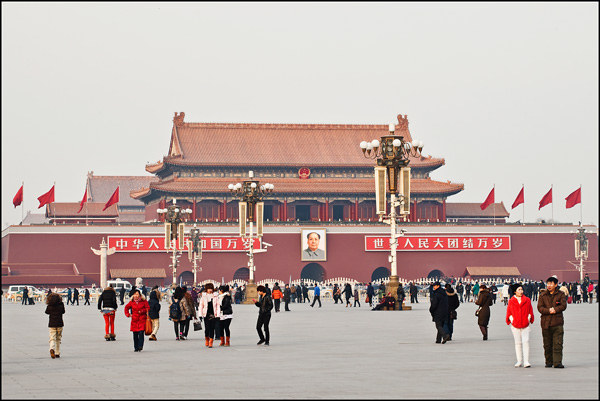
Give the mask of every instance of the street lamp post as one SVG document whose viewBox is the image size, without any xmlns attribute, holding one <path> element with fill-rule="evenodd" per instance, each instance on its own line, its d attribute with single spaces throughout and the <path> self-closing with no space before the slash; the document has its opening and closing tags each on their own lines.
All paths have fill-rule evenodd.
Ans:
<svg viewBox="0 0 600 401">
<path fill-rule="evenodd" d="M 585 228 L 580 226 L 575 236 L 575 256 L 579 261 L 579 267 L 578 269 L 580 273 L 580 283 L 583 283 L 584 277 L 584 266 L 583 262 L 588 256 L 588 240 L 587 240 Z M 588 289 L 583 289 L 586 291 Z"/>
<path fill-rule="evenodd" d="M 157 209 L 157 214 L 165 216 L 165 248 L 167 252 L 172 251 L 172 262 L 170 266 L 172 270 L 173 285 L 176 285 L 177 270 L 178 262 L 185 244 L 184 237 L 184 233 L 185 229 L 184 220 L 192 213 L 192 209 L 183 209 L 176 205 L 176 199 L 173 199 L 173 204 L 165 209 Z"/>
<path fill-rule="evenodd" d="M 254 175 L 251 170 L 249 173 L 249 179 L 237 184 L 229 184 L 228 188 L 232 195 L 239 199 L 239 215 L 240 235 L 244 241 L 248 250 L 248 257 L 249 279 L 246 288 L 246 298 L 244 303 L 252 303 L 252 299 L 257 298 L 256 284 L 254 278 L 254 272 L 256 268 L 254 262 L 254 254 L 259 252 L 254 250 L 254 240 L 263 236 L 263 223 L 264 207 L 263 198 L 271 194 L 274 188 L 272 184 L 267 183 L 263 185 L 259 185 L 259 181 L 253 179 Z M 256 234 L 254 232 L 254 224 L 255 220 L 257 225 Z M 246 224 L 248 220 L 249 224 L 249 230 L 248 232 Z M 267 250 L 260 249 L 261 253 Z"/>
<path fill-rule="evenodd" d="M 202 258 L 202 244 L 201 237 L 207 234 L 206 230 L 201 232 L 194 223 L 194 227 L 190 231 L 190 239 L 188 242 L 188 252 L 189 260 L 193 261 L 194 287 L 197 285 L 197 271 L 202 271 L 202 267 L 198 268 L 197 264 Z"/>
<path fill-rule="evenodd" d="M 396 208 L 400 205 L 400 216 L 410 215 L 410 178 L 409 157 L 419 157 L 423 148 L 423 142 L 416 140 L 411 142 L 405 141 L 403 136 L 395 135 L 395 124 L 389 124 L 389 135 L 382 136 L 380 140 L 375 139 L 370 142 L 364 141 L 359 144 L 365 158 L 376 159 L 375 174 L 376 196 L 376 207 L 379 220 L 390 225 L 391 232 L 389 261 L 391 265 L 391 272 L 388 291 L 397 299 L 397 289 L 399 285 L 397 270 L 397 238 L 406 232 L 402 229 L 400 235 L 397 234 L 397 217 Z M 390 214 L 386 217 L 386 180 L 388 181 L 390 196 Z M 399 200 L 395 199 L 399 191 Z"/>
</svg>

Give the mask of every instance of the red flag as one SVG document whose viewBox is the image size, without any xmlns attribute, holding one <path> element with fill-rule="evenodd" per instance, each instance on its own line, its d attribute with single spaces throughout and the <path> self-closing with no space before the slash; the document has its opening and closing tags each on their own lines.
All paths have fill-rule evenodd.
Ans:
<svg viewBox="0 0 600 401">
<path fill-rule="evenodd" d="M 55 202 L 54 201 L 54 195 L 55 185 L 53 185 L 53 187 L 46 193 L 37 198 L 40 203 L 38 207 L 38 209 L 47 204 Z"/>
<path fill-rule="evenodd" d="M 485 210 L 489 205 L 495 202 L 494 197 L 494 192 L 495 188 L 493 188 L 489 194 L 486 199 L 480 206 L 481 210 Z"/>
<path fill-rule="evenodd" d="M 566 208 L 570 208 L 576 205 L 577 204 L 581 203 L 581 186 L 580 188 L 576 190 L 565 198 L 566 200 Z"/>
<path fill-rule="evenodd" d="M 552 187 L 543 197 L 540 201 L 539 204 L 539 210 L 546 205 L 552 203 Z"/>
<path fill-rule="evenodd" d="M 78 212 L 76 213 L 80 213 L 83 208 L 84 205 L 87 201 L 87 186 L 83 198 L 80 204 L 80 208 Z"/>
<path fill-rule="evenodd" d="M 513 209 L 519 205 L 524 203 L 524 186 L 519 193 L 517 197 L 513 203 L 511 209 Z"/>
<path fill-rule="evenodd" d="M 21 204 L 23 200 L 23 184 L 18 191 L 13 199 L 13 204 L 15 208 Z"/>
<path fill-rule="evenodd" d="M 110 206 L 119 202 L 119 185 L 111 197 L 105 205 L 103 209 L 104 212 Z"/>
</svg>

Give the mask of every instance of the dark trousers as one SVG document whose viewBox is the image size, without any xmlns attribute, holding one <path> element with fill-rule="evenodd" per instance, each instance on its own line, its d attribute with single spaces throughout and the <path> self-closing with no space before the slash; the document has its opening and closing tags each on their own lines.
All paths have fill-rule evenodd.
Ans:
<svg viewBox="0 0 600 401">
<path fill-rule="evenodd" d="M 308 296 L 309 295 L 304 295 L 303 298 L 304 298 L 303 302 L 310 302 L 310 300 Z"/>
<path fill-rule="evenodd" d="M 266 342 L 267 343 L 269 343 L 270 339 L 269 324 L 271 316 L 270 314 L 268 315 L 259 315 L 257 322 L 256 328 L 259 336 L 259 339 Z M 264 326 L 264 336 L 262 329 Z"/>
<path fill-rule="evenodd" d="M 28 296 L 26 295 L 25 294 L 22 298 L 22 305 L 27 305 L 29 304 L 28 300 Z"/>
<path fill-rule="evenodd" d="M 320 295 L 315 295 L 313 298 L 313 303 L 312 301 L 311 307 L 314 306 L 315 302 L 318 301 L 319 305 L 320 308 L 321 306 Z"/>
<path fill-rule="evenodd" d="M 188 336 L 191 318 L 188 318 L 180 322 L 181 329 L 180 329 L 183 334 L 183 336 L 187 337 Z"/>
<path fill-rule="evenodd" d="M 88 297 L 87 299 L 86 297 L 84 305 L 91 305 Z"/>
<path fill-rule="evenodd" d="M 230 329 L 229 329 L 231 322 L 232 319 L 226 319 L 222 320 L 219 320 L 218 325 L 218 331 L 219 337 L 230 337 Z"/>
<path fill-rule="evenodd" d="M 358 304 L 359 308 L 361 306 L 360 303 L 360 302 L 358 298 L 355 298 L 354 303 L 354 307 L 356 307 L 357 302 Z"/>
<path fill-rule="evenodd" d="M 274 304 L 274 308 L 276 312 L 279 312 L 280 310 L 280 305 L 281 301 L 278 297 L 278 299 L 273 299 Z"/>
<path fill-rule="evenodd" d="M 462 304 L 463 300 L 463 293 L 458 293 L 459 297 L 459 300 Z"/>
<path fill-rule="evenodd" d="M 285 311 L 290 311 L 289 306 L 290 300 L 288 299 L 287 298 L 284 302 Z"/>
<path fill-rule="evenodd" d="M 412 295 L 411 293 L 411 303 L 418 303 L 417 296 L 418 295 Z"/>
<path fill-rule="evenodd" d="M 444 322 L 443 327 L 444 331 L 450 336 L 451 339 L 453 332 L 453 319 L 449 319 L 449 320 Z"/>
<path fill-rule="evenodd" d="M 436 321 L 435 323 L 437 331 L 436 340 L 436 342 L 441 342 L 443 338 L 447 333 L 445 331 L 443 327 L 444 322 L 442 321 Z"/>
<path fill-rule="evenodd" d="M 136 350 L 140 350 L 143 348 L 144 342 L 144 330 L 140 330 L 142 331 L 134 331 L 133 334 L 134 349 Z"/>
<path fill-rule="evenodd" d="M 179 337 L 181 333 L 180 328 L 180 322 L 176 321 L 178 322 L 173 322 L 174 324 L 174 328 L 176 336 L 176 338 L 180 338 Z"/>
<path fill-rule="evenodd" d="M 215 332 L 217 320 L 218 319 L 214 318 L 212 319 L 204 319 L 205 327 L 205 336 L 211 338 L 215 339 Z"/>
<path fill-rule="evenodd" d="M 564 326 L 553 326 L 546 329 L 542 329 L 543 342 L 545 361 L 546 364 L 554 365 L 555 366 L 562 363 L 563 340 L 564 334 Z"/>
<path fill-rule="evenodd" d="M 351 297 L 346 297 L 346 306 L 349 305 L 351 305 L 350 298 Z"/>
</svg>

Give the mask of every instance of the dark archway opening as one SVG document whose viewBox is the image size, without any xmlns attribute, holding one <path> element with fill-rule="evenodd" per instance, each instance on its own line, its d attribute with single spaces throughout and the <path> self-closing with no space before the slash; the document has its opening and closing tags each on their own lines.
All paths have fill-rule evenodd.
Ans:
<svg viewBox="0 0 600 401">
<path fill-rule="evenodd" d="M 179 275 L 178 279 L 177 284 L 190 287 L 194 284 L 194 277 L 193 272 L 189 271 L 184 271 Z"/>
<path fill-rule="evenodd" d="M 387 278 L 390 276 L 390 272 L 388 268 L 382 266 L 374 270 L 371 276 L 371 280 L 372 282 L 383 278 Z"/>
<path fill-rule="evenodd" d="M 427 278 L 432 279 L 440 279 L 445 276 L 444 275 L 444 273 L 437 269 L 433 269 L 435 270 L 430 271 L 427 277 Z"/>
<path fill-rule="evenodd" d="M 302 269 L 301 274 L 301 280 L 311 280 L 319 282 L 325 281 L 326 277 L 325 270 L 320 264 L 316 263 L 309 263 Z"/>
<path fill-rule="evenodd" d="M 236 270 L 233 277 L 233 280 L 243 280 L 248 281 L 249 279 L 249 268 L 245 267 L 241 267 Z"/>
</svg>

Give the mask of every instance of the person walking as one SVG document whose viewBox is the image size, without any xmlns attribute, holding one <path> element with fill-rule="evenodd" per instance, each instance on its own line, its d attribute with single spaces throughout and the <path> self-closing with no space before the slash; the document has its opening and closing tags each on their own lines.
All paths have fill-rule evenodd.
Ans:
<svg viewBox="0 0 600 401">
<path fill-rule="evenodd" d="M 151 320 L 152 324 L 152 332 L 149 338 L 149 341 L 157 341 L 156 335 L 158 331 L 159 327 L 159 313 L 161 308 L 160 299 L 160 292 L 157 287 L 152 289 L 149 296 L 149 309 L 148 316 Z"/>
<path fill-rule="evenodd" d="M 461 303 L 463 303 L 463 300 L 464 286 L 461 281 L 459 281 L 456 286 L 456 289 L 455 289 L 458 295 L 460 304 Z"/>
<path fill-rule="evenodd" d="M 271 311 L 273 307 L 273 304 L 270 296 L 268 295 L 264 286 L 261 285 L 257 287 L 257 291 L 260 297 L 257 302 L 254 298 L 253 301 L 259 309 L 257 323 L 256 327 L 259 337 L 258 345 L 264 344 L 265 346 L 269 346 L 270 342 L 270 337 L 269 324 L 271 316 Z M 263 332 L 263 327 L 264 329 L 264 335 Z"/>
<path fill-rule="evenodd" d="M 182 287 L 177 286 L 173 292 L 173 294 L 170 299 L 169 308 L 169 319 L 173 322 L 174 326 L 174 330 L 176 335 L 176 341 L 180 341 L 183 336 L 182 329 L 183 314 L 181 305 L 181 301 L 184 296 Z"/>
<path fill-rule="evenodd" d="M 360 304 L 359 295 L 358 286 L 355 286 L 354 291 L 354 305 L 353 305 L 355 308 L 358 302 L 358 307 L 362 306 Z"/>
<path fill-rule="evenodd" d="M 46 298 L 47 307 L 46 308 L 45 313 L 49 315 L 49 321 L 48 325 L 49 329 L 49 344 L 50 348 L 49 351 L 52 359 L 60 358 L 60 344 L 61 342 L 64 324 L 62 315 L 65 313 L 65 308 L 60 295 L 55 293 L 50 293 Z"/>
<path fill-rule="evenodd" d="M 303 302 L 307 302 L 310 303 L 310 301 L 308 293 L 308 286 L 305 284 L 303 284 L 302 288 L 303 300 L 304 298 Z"/>
<path fill-rule="evenodd" d="M 220 333 L 220 346 L 230 346 L 230 326 L 233 316 L 232 302 L 230 293 L 228 285 L 223 285 L 219 287 L 219 293 L 218 298 L 220 306 L 219 329 Z"/>
<path fill-rule="evenodd" d="M 311 305 L 309 306 L 314 307 L 315 302 L 318 301 L 319 303 L 319 307 L 321 307 L 320 294 L 320 287 L 315 282 L 313 297 L 313 301 Z"/>
<path fill-rule="evenodd" d="M 418 303 L 418 289 L 416 285 L 412 282 L 410 284 L 409 291 L 411 299 L 411 304 L 414 303 Z"/>
<path fill-rule="evenodd" d="M 445 291 L 448 298 L 448 316 L 443 326 L 444 330 L 449 336 L 448 341 L 452 341 L 453 331 L 453 323 L 457 318 L 457 313 L 456 309 L 460 306 L 460 301 L 456 292 L 452 287 L 450 283 L 445 284 Z"/>
<path fill-rule="evenodd" d="M 124 313 L 127 318 L 131 318 L 130 330 L 133 334 L 134 352 L 141 352 L 144 344 L 144 336 L 146 321 L 150 307 L 149 304 L 138 288 L 133 290 L 132 298 L 124 308 Z"/>
<path fill-rule="evenodd" d="M 297 284 L 296 287 L 296 302 L 299 303 L 304 303 L 303 291 L 301 286 L 299 285 L 301 284 Z"/>
<path fill-rule="evenodd" d="M 511 326 L 511 330 L 514 338 L 517 361 L 515 367 L 523 366 L 528 369 L 531 365 L 529 361 L 530 346 L 529 341 L 531 328 L 529 324 L 534 322 L 534 314 L 530 298 L 524 295 L 524 290 L 522 284 L 513 284 L 512 291 L 514 295 L 509 301 L 506 314 L 506 323 Z"/>
<path fill-rule="evenodd" d="M 84 293 L 84 297 L 85 301 L 84 305 L 91 305 L 90 302 L 90 293 L 88 288 L 86 288 Z"/>
<path fill-rule="evenodd" d="M 541 323 L 545 361 L 545 367 L 564 368 L 562 363 L 563 355 L 564 322 L 563 311 L 567 309 L 566 295 L 557 289 L 558 281 L 557 277 L 549 277 L 546 282 L 546 289 L 541 291 L 538 299 L 537 308 L 541 315 Z"/>
<path fill-rule="evenodd" d="M 67 305 L 69 305 L 69 303 L 73 301 L 72 298 L 72 291 L 70 287 L 68 287 L 67 290 Z"/>
<path fill-rule="evenodd" d="M 344 294 L 346 301 L 346 307 L 350 306 L 351 308 L 352 306 L 352 304 L 350 302 L 350 300 L 353 296 L 352 292 L 352 288 L 350 284 L 346 282 L 344 290 Z"/>
<path fill-rule="evenodd" d="M 104 337 L 106 341 L 115 341 L 116 337 L 114 327 L 115 317 L 116 311 L 118 307 L 115 289 L 111 286 L 107 286 L 103 291 L 98 298 L 98 308 L 101 312 L 104 318 L 105 322 L 105 335 Z"/>
<path fill-rule="evenodd" d="M 241 304 L 242 298 L 242 292 L 241 287 L 237 287 L 235 294 L 235 303 L 237 304 Z"/>
<path fill-rule="evenodd" d="M 285 284 L 284 292 L 283 293 L 283 297 L 285 305 L 285 311 L 290 311 L 289 306 L 291 299 L 292 295 L 291 290 L 289 286 L 289 284 Z M 294 286 L 291 287 L 294 288 Z"/>
<path fill-rule="evenodd" d="M 79 306 L 79 290 L 75 287 L 73 291 L 73 298 L 72 305 L 76 304 L 75 303 L 76 300 L 77 302 L 77 306 Z"/>
<path fill-rule="evenodd" d="M 509 301 L 509 286 L 508 282 L 505 282 L 503 287 L 502 288 L 502 295 L 503 301 L 505 306 L 507 306 Z"/>
<path fill-rule="evenodd" d="M 195 310 L 198 311 L 199 306 L 198 297 L 198 293 L 195 287 L 192 287 L 191 294 L 193 305 Z"/>
<path fill-rule="evenodd" d="M 205 286 L 205 290 L 202 294 L 200 300 L 200 313 L 203 318 L 205 325 L 205 347 L 212 348 L 215 335 L 216 324 L 221 314 L 220 305 L 218 295 L 214 293 L 214 285 L 208 282 Z"/>
<path fill-rule="evenodd" d="M 274 303 L 275 313 L 280 312 L 280 307 L 281 299 L 283 295 L 277 282 L 276 281 L 271 294 Z"/>
<path fill-rule="evenodd" d="M 189 332 L 190 323 L 192 319 L 197 319 L 196 311 L 191 294 L 187 290 L 187 286 L 182 287 L 183 292 L 183 296 L 181 304 L 182 314 L 182 320 L 180 320 L 180 330 L 182 333 L 182 340 L 187 340 Z M 183 322 L 183 328 L 181 326 Z"/>
<path fill-rule="evenodd" d="M 291 303 L 295 303 L 296 301 L 296 285 L 295 287 L 292 283 L 289 288 L 290 288 Z"/>
<path fill-rule="evenodd" d="M 374 297 L 375 291 L 373 287 L 371 282 L 369 282 L 366 289 L 366 295 L 368 300 L 369 306 L 370 307 L 372 307 L 374 303 L 373 299 Z"/>
<path fill-rule="evenodd" d="M 470 282 L 468 282 L 465 286 L 465 302 L 471 302 L 472 286 Z"/>
<path fill-rule="evenodd" d="M 477 302 L 481 288 L 480 284 L 477 282 L 476 281 L 472 288 L 473 297 L 476 304 L 477 304 Z M 487 286 L 486 287 L 487 289 Z M 489 290 L 488 291 L 489 293 Z"/>
<path fill-rule="evenodd" d="M 437 281 L 432 284 L 433 290 L 430 300 L 430 306 L 429 311 L 432 317 L 432 320 L 435 324 L 437 330 L 436 343 L 440 343 L 445 344 L 450 337 L 443 327 L 444 323 L 447 319 L 448 315 L 448 298 L 439 281 Z"/>
<path fill-rule="evenodd" d="M 492 303 L 492 298 L 489 290 L 485 284 L 482 284 L 478 289 L 477 299 L 474 304 L 479 305 L 478 312 L 478 323 L 481 332 L 483 336 L 484 341 L 488 340 L 488 326 L 491 314 L 490 310 L 490 306 Z"/>
<path fill-rule="evenodd" d="M 124 305 L 124 300 L 125 294 L 126 292 L 125 287 L 121 287 L 119 295 L 120 299 L 121 306 L 122 305 Z"/>
</svg>

